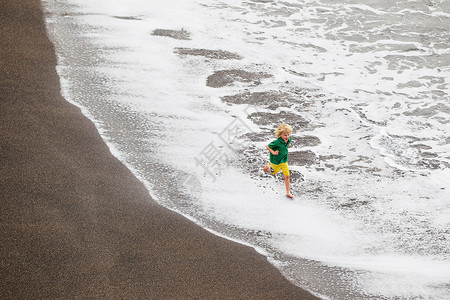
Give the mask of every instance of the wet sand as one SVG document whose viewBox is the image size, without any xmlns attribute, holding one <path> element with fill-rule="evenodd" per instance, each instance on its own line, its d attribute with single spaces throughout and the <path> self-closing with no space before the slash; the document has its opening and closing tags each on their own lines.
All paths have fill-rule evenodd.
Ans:
<svg viewBox="0 0 450 300">
<path fill-rule="evenodd" d="M 0 222 L 1 230 L 0 253 L 0 299 L 59 298 L 137 299 L 166 298 L 312 299 L 316 298 L 290 283 L 262 256 L 253 249 L 215 236 L 181 216 L 158 205 L 152 200 L 144 186 L 111 154 L 91 121 L 84 117 L 79 110 L 61 97 L 59 79 L 55 70 L 56 60 L 53 46 L 46 35 L 40 0 L 1 0 L 0 5 L 0 180 L 1 202 Z"/>
</svg>

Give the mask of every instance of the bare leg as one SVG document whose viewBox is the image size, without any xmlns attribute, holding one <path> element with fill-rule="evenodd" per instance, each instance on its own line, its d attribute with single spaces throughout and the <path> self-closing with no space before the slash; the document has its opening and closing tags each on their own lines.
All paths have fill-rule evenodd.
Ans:
<svg viewBox="0 0 450 300">
<path fill-rule="evenodd" d="M 263 171 L 264 173 L 268 171 L 267 170 L 270 168 L 270 164 L 268 163 L 264 166 Z"/>
<path fill-rule="evenodd" d="M 286 175 L 284 176 L 285 180 L 286 192 L 286 196 L 291 198 L 295 197 L 290 193 L 290 179 L 289 175 Z"/>
</svg>

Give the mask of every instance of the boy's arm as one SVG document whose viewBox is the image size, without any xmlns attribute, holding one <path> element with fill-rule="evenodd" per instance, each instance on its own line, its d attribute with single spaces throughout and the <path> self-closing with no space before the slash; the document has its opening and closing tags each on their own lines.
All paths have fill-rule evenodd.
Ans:
<svg viewBox="0 0 450 300">
<path fill-rule="evenodd" d="M 273 151 L 269 146 L 268 144 L 266 147 L 268 151 L 274 155 L 278 155 L 279 151 L 277 150 L 278 151 Z"/>
</svg>

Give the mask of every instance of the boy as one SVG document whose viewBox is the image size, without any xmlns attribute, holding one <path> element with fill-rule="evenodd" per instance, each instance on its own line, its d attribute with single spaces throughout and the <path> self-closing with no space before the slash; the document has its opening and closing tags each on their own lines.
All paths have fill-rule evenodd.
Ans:
<svg viewBox="0 0 450 300">
<path fill-rule="evenodd" d="M 295 197 L 290 193 L 289 171 L 288 164 L 288 150 L 291 146 L 291 139 L 290 135 L 292 131 L 292 127 L 290 125 L 283 123 L 275 131 L 277 139 L 273 141 L 268 145 L 266 147 L 270 153 L 270 163 L 268 163 L 264 166 L 263 170 L 264 174 L 269 169 L 272 174 L 276 174 L 281 170 L 284 176 L 286 189 L 286 196 L 291 198 Z"/>
</svg>

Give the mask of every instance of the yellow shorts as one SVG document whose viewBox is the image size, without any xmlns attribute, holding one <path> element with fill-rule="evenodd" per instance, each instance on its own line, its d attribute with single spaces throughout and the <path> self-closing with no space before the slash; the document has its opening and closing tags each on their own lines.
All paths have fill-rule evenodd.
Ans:
<svg viewBox="0 0 450 300">
<path fill-rule="evenodd" d="M 284 176 L 289 176 L 290 173 L 289 172 L 288 164 L 287 162 L 276 165 L 270 162 L 270 170 L 272 174 L 276 174 L 277 173 L 281 170 Z"/>
</svg>

